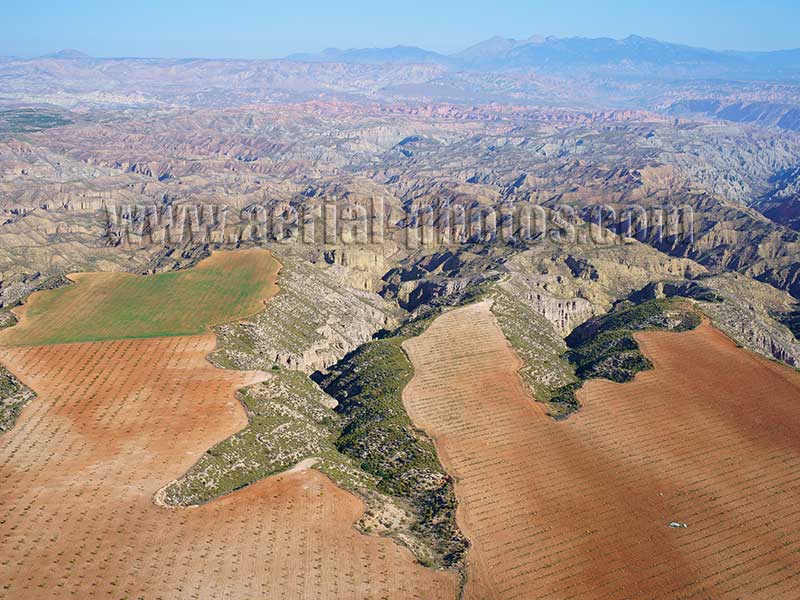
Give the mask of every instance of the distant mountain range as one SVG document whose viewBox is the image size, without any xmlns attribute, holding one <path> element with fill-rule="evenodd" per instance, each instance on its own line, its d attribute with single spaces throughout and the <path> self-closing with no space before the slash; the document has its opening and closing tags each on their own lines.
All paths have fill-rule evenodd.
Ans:
<svg viewBox="0 0 800 600">
<path fill-rule="evenodd" d="M 0 57 L 0 105 L 36 99 L 41 103 L 63 106 L 67 101 L 75 105 L 119 104 L 128 106 L 172 104 L 207 106 L 224 106 L 279 101 L 301 101 L 324 98 L 362 98 L 430 102 L 553 106 L 592 109 L 607 107 L 664 111 L 676 118 L 702 116 L 800 131 L 800 49 L 766 52 L 719 51 L 630 36 L 623 39 L 534 37 L 521 40 L 495 37 L 448 55 L 409 45 L 388 48 L 328 49 L 316 54 L 294 54 L 279 60 L 132 58 L 94 58 L 75 50 L 64 50 L 34 59 Z"/>
<path fill-rule="evenodd" d="M 570 37 L 566 38 L 534 36 L 523 40 L 494 37 L 452 54 L 443 54 L 417 47 L 402 45 L 386 48 L 357 48 L 347 49 L 329 48 L 318 53 L 296 53 L 282 59 L 292 62 L 353 64 L 360 65 L 401 64 L 440 65 L 454 71 L 506 71 L 530 69 L 564 75 L 587 74 L 608 76 L 613 78 L 706 79 L 778 80 L 800 82 L 800 49 L 760 52 L 720 51 L 665 42 L 654 39 L 632 35 L 623 39 Z M 80 51 L 69 49 L 40 57 L 47 59 L 77 60 L 91 58 Z"/>
<path fill-rule="evenodd" d="M 57 52 L 45 55 L 41 58 L 69 59 L 81 59 L 90 58 L 88 55 L 80 51 L 73 49 L 64 49 Z"/>
<path fill-rule="evenodd" d="M 361 64 L 440 64 L 451 68 L 471 70 L 503 70 L 532 68 L 540 70 L 561 72 L 575 70 L 609 71 L 617 75 L 677 77 L 710 77 L 761 79 L 800 79 L 800 49 L 764 52 L 718 51 L 665 42 L 638 36 L 630 36 L 620 40 L 609 38 L 578 38 L 534 37 L 523 40 L 495 37 L 453 54 L 446 55 L 412 46 L 397 46 L 389 48 L 341 49 L 330 48 L 316 54 L 306 53 L 289 55 L 286 59 L 292 61 Z"/>
<path fill-rule="evenodd" d="M 301 53 L 289 55 L 286 60 L 301 62 L 325 62 L 361 64 L 399 63 L 403 64 L 424 63 L 446 63 L 451 60 L 448 56 L 413 46 L 400 46 L 388 48 L 342 49 L 330 48 L 318 53 Z"/>
</svg>

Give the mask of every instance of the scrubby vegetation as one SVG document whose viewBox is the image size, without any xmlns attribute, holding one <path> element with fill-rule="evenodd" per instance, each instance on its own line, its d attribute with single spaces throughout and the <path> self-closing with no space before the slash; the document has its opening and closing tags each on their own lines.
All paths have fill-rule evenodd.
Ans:
<svg viewBox="0 0 800 600">
<path fill-rule="evenodd" d="M 608 314 L 594 318 L 576 329 L 566 340 L 569 348 L 565 356 L 574 367 L 576 376 L 579 380 L 554 389 L 550 392 L 549 402 L 554 408 L 553 417 L 564 418 L 581 407 L 576 395 L 583 382 L 591 379 L 602 378 L 621 383 L 631 381 L 638 372 L 652 368 L 652 364 L 640 351 L 633 333 L 650 330 L 687 331 L 700 325 L 700 315 L 683 299 L 657 299 L 635 304 L 623 302 Z"/>
<path fill-rule="evenodd" d="M 316 266 L 287 252 L 278 256 L 284 267 L 279 274 L 278 285 L 281 292 L 271 299 L 266 309 L 249 319 L 215 328 L 220 346 L 213 356 L 214 363 L 231 368 L 250 370 L 267 370 L 274 364 L 310 373 L 337 362 L 345 351 L 351 350 L 371 339 L 374 332 L 391 324 L 402 311 L 381 299 L 377 294 L 351 289 L 345 285 L 341 274 L 336 273 L 337 269 Z"/>
<path fill-rule="evenodd" d="M 575 381 L 574 367 L 564 356 L 567 349 L 564 341 L 545 318 L 507 289 L 499 285 L 491 294 L 494 301 L 492 311 L 501 329 L 523 363 L 518 373 L 538 399 L 553 402 L 553 390 L 562 388 Z"/>
<path fill-rule="evenodd" d="M 700 317 L 684 299 L 677 298 L 673 299 L 655 299 L 636 304 L 624 301 L 616 305 L 612 311 L 604 315 L 592 319 L 574 330 L 566 339 L 568 346 L 573 349 L 582 344 L 586 343 L 604 333 L 615 331 L 625 331 L 632 332 L 664 329 L 677 332 L 693 329 L 700 323 Z"/>
<path fill-rule="evenodd" d="M 437 316 L 445 310 L 480 301 L 494 291 L 499 276 L 492 276 L 467 286 L 463 289 L 449 295 L 437 297 L 417 310 L 398 327 L 394 330 L 380 332 L 376 337 L 380 338 L 395 337 L 412 337 L 422 334 Z"/>
<path fill-rule="evenodd" d="M 368 508 L 357 526 L 367 533 L 389 535 L 408 546 L 422 564 L 441 568 L 461 565 L 467 544 L 454 522 L 456 504 L 452 482 L 439 463 L 432 443 L 414 428 L 402 404 L 402 391 L 414 372 L 400 345 L 405 338 L 397 332 L 384 332 L 385 339 L 368 341 L 337 362 L 326 374 L 318 373 L 314 381 L 299 369 L 325 362 L 334 349 L 319 345 L 320 331 L 330 327 L 331 315 L 357 305 L 361 318 L 379 325 L 374 328 L 364 324 L 359 332 L 335 332 L 330 343 L 346 349 L 352 338 L 368 340 L 380 324 L 393 322 L 379 298 L 353 291 L 345 298 L 340 282 L 304 267 L 302 261 L 287 257 L 279 282 L 280 292 L 262 312 L 244 322 L 218 327 L 218 347 L 210 359 L 221 367 L 269 370 L 269 380 L 238 392 L 250 421 L 245 429 L 209 449 L 185 475 L 164 489 L 159 498 L 167 504 L 179 506 L 201 504 L 312 459 L 316 469 L 328 475 L 337 485 L 362 497 Z M 456 299 L 448 299 L 410 319 L 409 331 L 420 333 L 443 308 Z M 465 302 L 476 298 L 474 289 L 460 295 Z"/>
<path fill-rule="evenodd" d="M 330 398 L 301 372 L 281 370 L 274 371 L 268 381 L 240 391 L 239 398 L 248 413 L 249 425 L 242 431 L 210 448 L 185 476 L 167 488 L 164 498 L 168 504 L 177 505 L 201 504 L 246 486 L 262 478 L 289 469 L 304 459 L 315 458 L 321 471 L 335 473 L 334 480 L 348 490 L 374 486 L 375 482 L 352 461 L 338 452 L 335 445 L 342 419 L 332 410 Z"/>
<path fill-rule="evenodd" d="M 4 367 L 0 365 L 0 433 L 7 431 L 13 427 L 19 414 L 27 402 L 31 400 L 35 395 L 33 391 L 23 384 Z"/>
<path fill-rule="evenodd" d="M 792 333 L 797 340 L 800 340 L 800 307 L 792 311 L 773 315 L 775 319 L 787 327 Z"/>
<path fill-rule="evenodd" d="M 9 310 L 2 310 L 0 313 L 0 330 L 16 325 L 18 321 L 14 313 Z"/>
<path fill-rule="evenodd" d="M 402 390 L 414 374 L 412 366 L 401 347 L 403 337 L 396 336 L 364 344 L 337 364 L 327 375 L 316 375 L 319 386 L 302 372 L 276 368 L 268 381 L 240 391 L 239 398 L 248 412 L 249 426 L 213 447 L 181 478 L 164 490 L 163 501 L 174 506 L 200 504 L 251 484 L 264 477 L 287 470 L 305 459 L 316 459 L 315 468 L 328 475 L 338 485 L 362 497 L 367 504 L 367 515 L 360 525 L 364 530 L 392 535 L 410 547 L 420 562 L 429 566 L 448 567 L 460 563 L 468 545 L 455 524 L 456 503 L 452 480 L 440 465 L 433 444 L 413 426 L 402 404 Z"/>
<path fill-rule="evenodd" d="M 24 385 L 4 367 L 0 364 L 0 432 L 7 431 L 13 427 L 16 422 L 18 416 L 25 404 L 35 396 L 34 392 Z M 13 313 L 9 311 L 0 311 L 0 330 L 16 325 L 17 320 Z"/>
<path fill-rule="evenodd" d="M 401 392 L 413 375 L 413 366 L 401 347 L 404 337 L 395 336 L 367 343 L 345 358 L 326 376 L 320 379 L 321 386 L 340 402 L 336 410 L 346 421 L 336 445 L 340 451 L 358 461 L 365 471 L 378 478 L 378 488 L 381 492 L 410 502 L 415 521 L 410 528 L 426 540 L 433 551 L 432 563 L 446 566 L 454 565 L 463 558 L 468 544 L 455 523 L 456 501 L 451 478 L 439 463 L 434 446 L 424 433 L 414 427 L 403 406 Z"/>
</svg>

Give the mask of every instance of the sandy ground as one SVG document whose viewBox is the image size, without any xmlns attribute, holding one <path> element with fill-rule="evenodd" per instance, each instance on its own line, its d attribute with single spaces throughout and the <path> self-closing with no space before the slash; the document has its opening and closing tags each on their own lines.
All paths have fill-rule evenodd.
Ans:
<svg viewBox="0 0 800 600">
<path fill-rule="evenodd" d="M 386 539 L 359 535 L 351 526 L 364 509 L 362 503 L 314 470 L 302 470 L 265 480 L 202 507 L 187 509 L 162 509 L 152 502 L 157 490 L 189 468 L 203 451 L 246 425 L 246 415 L 234 396 L 235 389 L 258 380 L 260 375 L 213 368 L 204 358 L 214 348 L 214 335 L 204 335 L 1 349 L 0 360 L 40 395 L 26 407 L 14 429 L 0 437 L 0 598 L 165 598 L 434 598 L 455 596 L 455 577 L 418 566 L 408 551 Z"/>
<path fill-rule="evenodd" d="M 533 402 L 515 372 L 520 363 L 498 328 L 486 302 L 451 311 L 438 318 L 426 333 L 405 343 L 417 371 L 403 398 L 415 423 L 434 436 L 445 466 L 457 477 L 458 520 L 474 545 L 470 554 L 466 598 L 638 599 L 800 599 L 800 374 L 742 351 L 707 323 L 687 334 L 649 333 L 639 336 L 643 350 L 656 365 L 625 386 L 598 380 L 587 385 L 580 395 L 585 408 L 565 422 L 554 422 Z M 686 528 L 670 528 L 672 521 L 688 524 Z"/>
</svg>

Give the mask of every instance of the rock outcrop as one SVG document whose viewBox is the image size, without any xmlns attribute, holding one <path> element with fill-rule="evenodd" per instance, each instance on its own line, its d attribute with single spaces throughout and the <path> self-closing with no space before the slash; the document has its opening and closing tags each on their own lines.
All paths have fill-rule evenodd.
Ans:
<svg viewBox="0 0 800 600">
<path fill-rule="evenodd" d="M 371 339 L 378 330 L 393 328 L 399 315 L 397 308 L 374 293 L 350 288 L 347 283 L 350 277 L 346 267 L 338 265 L 313 264 L 304 258 L 292 254 L 287 248 L 273 247 L 273 251 L 284 266 L 280 273 L 278 284 L 281 292 L 271 300 L 263 311 L 249 320 L 217 327 L 221 350 L 212 355 L 212 361 L 242 369 L 268 370 L 276 365 L 310 374 L 333 365 L 349 352 Z"/>
</svg>

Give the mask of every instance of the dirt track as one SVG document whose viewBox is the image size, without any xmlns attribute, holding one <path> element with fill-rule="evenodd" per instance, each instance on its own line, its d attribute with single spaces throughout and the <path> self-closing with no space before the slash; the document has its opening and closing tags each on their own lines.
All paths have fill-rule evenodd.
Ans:
<svg viewBox="0 0 800 600">
<path fill-rule="evenodd" d="M 756 357 L 736 347 L 708 324 L 685 334 L 651 333 L 640 335 L 641 346 L 657 367 L 626 386 L 600 381 L 589 383 L 581 394 L 584 409 L 564 423 L 554 422 L 531 400 L 515 372 L 519 362 L 494 321 L 486 302 L 458 309 L 439 317 L 425 334 L 405 343 L 417 371 L 404 396 L 413 420 L 435 438 L 445 466 L 458 478 L 459 522 L 474 544 L 470 556 L 466 598 L 643 599 L 794 599 L 800 594 L 800 374 Z M 688 524 L 687 528 L 669 528 L 672 520 Z"/>
<path fill-rule="evenodd" d="M 274 477 L 199 508 L 171 510 L 156 507 L 151 500 L 159 488 L 185 471 L 204 450 L 246 425 L 245 413 L 234 397 L 234 389 L 258 380 L 258 375 L 213 368 L 205 358 L 215 345 L 214 335 L 54 345 L 0 350 L 0 359 L 40 395 L 24 411 L 14 429 L 0 437 L 0 597 L 5 598 L 283 598 L 426 598 L 454 596 L 455 578 L 414 564 L 411 554 L 389 540 L 359 535 L 352 527 L 364 506 L 314 470 Z"/>
</svg>

